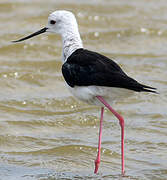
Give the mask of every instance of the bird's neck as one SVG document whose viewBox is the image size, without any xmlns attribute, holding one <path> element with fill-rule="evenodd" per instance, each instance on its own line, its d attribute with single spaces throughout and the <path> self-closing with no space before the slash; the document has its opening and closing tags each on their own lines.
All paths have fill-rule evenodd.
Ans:
<svg viewBox="0 0 167 180">
<path fill-rule="evenodd" d="M 62 59 L 64 63 L 70 55 L 76 50 L 80 48 L 83 48 L 82 39 L 81 41 L 80 35 L 78 29 L 79 28 L 74 28 L 76 29 L 70 29 L 72 30 L 68 31 L 63 34 L 62 35 L 63 46 Z"/>
</svg>

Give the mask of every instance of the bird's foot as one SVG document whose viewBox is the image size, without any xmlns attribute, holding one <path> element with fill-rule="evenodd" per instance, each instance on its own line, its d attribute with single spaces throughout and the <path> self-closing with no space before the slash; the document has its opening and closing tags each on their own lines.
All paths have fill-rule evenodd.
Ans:
<svg viewBox="0 0 167 180">
<path fill-rule="evenodd" d="M 125 171 L 123 169 L 122 173 L 122 177 L 127 177 L 125 175 Z"/>
<path fill-rule="evenodd" d="M 100 164 L 100 160 L 96 159 L 95 162 L 95 168 L 94 172 L 95 174 L 99 171 L 98 170 Z"/>
</svg>

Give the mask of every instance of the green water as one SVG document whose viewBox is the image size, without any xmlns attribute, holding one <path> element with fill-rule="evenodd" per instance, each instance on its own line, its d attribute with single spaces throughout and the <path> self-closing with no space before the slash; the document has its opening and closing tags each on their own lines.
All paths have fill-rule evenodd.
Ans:
<svg viewBox="0 0 167 180">
<path fill-rule="evenodd" d="M 120 151 L 120 128 L 117 119 L 109 112 L 105 110 L 102 144 L 102 159 L 98 175 L 93 174 L 97 146 L 100 109 L 83 103 L 73 98 L 66 88 L 61 73 L 61 40 L 59 36 L 51 34 L 42 35 L 22 43 L 14 44 L 10 42 L 38 30 L 46 25 L 48 15 L 53 11 L 60 9 L 73 11 L 76 16 L 85 48 L 99 52 L 115 60 L 131 76 L 143 83 L 157 88 L 160 94 L 156 95 L 145 93 L 140 93 L 130 98 L 126 98 L 121 102 L 117 102 L 114 107 L 125 119 L 125 167 L 127 176 L 122 179 L 148 179 L 163 180 L 167 178 L 167 78 L 167 4 L 165 0 L 156 1 L 140 0 L 78 0 L 46 0 L 27 1 L 21 0 L 1 0 L 0 5 L 0 117 L 0 180 L 26 180 L 33 179 L 37 180 L 70 179 L 121 179 Z"/>
</svg>

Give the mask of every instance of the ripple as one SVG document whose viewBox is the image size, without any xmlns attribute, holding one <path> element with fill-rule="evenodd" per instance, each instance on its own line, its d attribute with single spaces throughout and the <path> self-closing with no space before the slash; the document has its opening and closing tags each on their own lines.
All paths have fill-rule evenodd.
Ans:
<svg viewBox="0 0 167 180">
<path fill-rule="evenodd" d="M 120 179 L 120 128 L 118 122 L 109 111 L 105 110 L 102 143 L 101 163 L 98 175 L 93 175 L 94 161 L 97 151 L 99 119 L 99 108 L 87 105 L 73 98 L 66 88 L 61 73 L 61 44 L 61 40 L 58 35 L 48 34 L 31 39 L 22 43 L 12 44 L 10 41 L 36 31 L 46 24 L 48 14 L 56 9 L 65 9 L 72 10 L 77 17 L 81 34 L 85 48 L 97 51 L 115 60 L 130 75 L 142 83 L 157 87 L 160 94 L 156 95 L 145 93 L 137 93 L 132 97 L 112 105 L 125 119 L 125 147 L 126 179 L 165 179 L 167 175 L 166 169 L 166 137 L 167 119 L 166 108 L 167 99 L 166 84 L 166 71 L 167 63 L 166 48 L 167 26 L 166 21 L 167 13 L 165 0 L 146 3 L 145 0 L 123 1 L 94 0 L 90 1 L 84 0 L 79 1 L 51 0 L 47 1 L 41 0 L 24 2 L 20 0 L 15 0 L 8 2 L 1 0 L 0 5 L 0 20 L 5 23 L 0 24 L 1 31 L 0 36 L 1 41 L 0 48 L 0 140 L 1 144 L 0 149 L 1 175 L 2 179 L 80 179 Z"/>
</svg>

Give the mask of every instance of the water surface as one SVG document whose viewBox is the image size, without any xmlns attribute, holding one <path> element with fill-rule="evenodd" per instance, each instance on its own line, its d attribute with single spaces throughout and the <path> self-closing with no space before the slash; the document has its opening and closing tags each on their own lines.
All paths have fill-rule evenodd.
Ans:
<svg viewBox="0 0 167 180">
<path fill-rule="evenodd" d="M 1 0 L 0 5 L 0 94 L 0 176 L 2 180 L 9 179 L 38 179 L 42 180 L 53 179 L 120 179 L 120 128 L 117 119 L 109 112 L 105 110 L 102 146 L 102 160 L 98 175 L 93 174 L 97 146 L 100 109 L 83 103 L 73 98 L 66 88 L 61 73 L 61 40 L 59 36 L 51 34 L 39 36 L 22 43 L 14 44 L 9 42 L 36 31 L 45 26 L 49 13 L 55 10 L 62 9 L 73 11 L 77 18 L 84 46 L 91 50 L 97 51 L 115 60 L 131 76 L 143 83 L 158 88 L 159 95 L 144 93 L 139 93 L 130 98 L 126 98 L 122 101 L 115 104 L 114 108 L 124 116 L 126 122 L 125 137 L 125 165 L 127 177 L 122 179 L 151 179 L 162 180 L 167 179 L 167 88 L 167 4 L 165 0 L 155 1 L 139 0 L 118 0 L 82 0 L 78 1 L 72 0 L 67 1 L 63 0 L 39 0 L 33 1 L 15 0 L 9 1 Z"/>
</svg>

